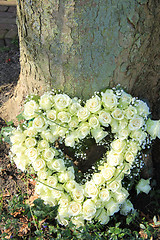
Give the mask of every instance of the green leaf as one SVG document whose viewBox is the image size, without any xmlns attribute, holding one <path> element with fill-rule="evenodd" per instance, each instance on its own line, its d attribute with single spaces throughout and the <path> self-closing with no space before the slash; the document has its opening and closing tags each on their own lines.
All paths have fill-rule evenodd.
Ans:
<svg viewBox="0 0 160 240">
<path fill-rule="evenodd" d="M 20 114 L 16 116 L 16 117 L 19 122 L 25 119 L 22 112 L 21 114 L 20 112 Z"/>
</svg>

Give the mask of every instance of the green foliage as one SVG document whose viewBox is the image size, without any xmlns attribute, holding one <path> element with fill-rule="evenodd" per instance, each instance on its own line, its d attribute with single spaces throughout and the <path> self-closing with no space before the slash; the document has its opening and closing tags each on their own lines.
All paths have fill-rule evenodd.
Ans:
<svg viewBox="0 0 160 240">
<path fill-rule="evenodd" d="M 14 124 L 13 121 L 8 121 L 10 122 L 6 122 L 6 127 L 2 127 L 0 131 L 0 143 L 2 143 L 2 141 L 9 143 L 10 143 L 10 139 L 11 133 L 13 129 Z"/>
</svg>

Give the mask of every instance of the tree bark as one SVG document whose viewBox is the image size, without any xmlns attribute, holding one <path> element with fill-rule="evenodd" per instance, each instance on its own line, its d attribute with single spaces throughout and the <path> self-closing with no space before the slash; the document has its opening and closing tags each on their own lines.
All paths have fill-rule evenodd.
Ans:
<svg viewBox="0 0 160 240">
<path fill-rule="evenodd" d="M 157 0 L 120 0 L 118 1 L 112 0 L 18 0 L 17 13 L 17 20 L 19 32 L 20 56 L 21 71 L 18 83 L 13 98 L 8 101 L 1 109 L 1 116 L 7 120 L 14 119 L 20 110 L 26 95 L 33 93 L 41 94 L 45 91 L 53 88 L 60 89 L 72 97 L 76 96 L 86 99 L 92 96 L 95 91 L 99 91 L 105 88 L 115 86 L 119 84 L 127 91 L 135 96 L 148 100 L 151 109 L 155 110 L 155 118 L 159 118 L 160 113 L 156 112 L 160 104 L 160 83 L 159 79 L 160 65 L 159 59 L 160 53 L 159 29 L 160 15 L 160 7 Z"/>
</svg>

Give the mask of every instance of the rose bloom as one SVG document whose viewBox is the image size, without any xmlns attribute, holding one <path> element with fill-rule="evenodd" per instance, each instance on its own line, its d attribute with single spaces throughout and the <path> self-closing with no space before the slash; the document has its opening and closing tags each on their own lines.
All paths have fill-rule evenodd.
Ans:
<svg viewBox="0 0 160 240">
<path fill-rule="evenodd" d="M 65 138 L 65 146 L 72 147 L 74 147 L 75 143 L 76 134 L 74 132 L 73 134 L 67 135 Z"/>
<path fill-rule="evenodd" d="M 10 138 L 11 143 L 13 144 L 18 143 L 16 144 L 20 143 L 23 143 L 26 137 L 25 136 L 23 132 L 16 130 L 11 132 L 13 133 L 12 134 Z"/>
<path fill-rule="evenodd" d="M 112 133 L 116 133 L 119 132 L 119 121 L 112 118 L 110 125 L 111 125 L 111 131 Z"/>
<path fill-rule="evenodd" d="M 52 132 L 48 129 L 41 132 L 41 137 L 47 141 L 51 143 L 52 143 L 56 140 L 55 136 L 53 136 Z"/>
<path fill-rule="evenodd" d="M 59 204 L 61 208 L 64 208 L 68 207 L 69 204 L 71 199 L 68 194 L 62 193 L 61 198 L 59 200 Z"/>
<path fill-rule="evenodd" d="M 71 117 L 70 113 L 63 111 L 62 111 L 57 114 L 57 118 L 63 123 L 69 123 L 71 119 Z"/>
<path fill-rule="evenodd" d="M 71 100 L 69 96 L 65 94 L 57 94 L 54 96 L 54 100 L 55 106 L 58 110 L 62 110 L 66 108 L 71 104 Z"/>
<path fill-rule="evenodd" d="M 81 105 L 77 102 L 75 100 L 75 102 L 72 100 L 73 101 L 71 105 L 69 107 L 69 112 L 72 114 L 77 114 L 77 112 L 81 107 Z"/>
<path fill-rule="evenodd" d="M 48 176 L 46 183 L 48 185 L 52 187 L 56 187 L 58 182 L 58 180 L 56 176 L 54 175 L 52 176 Z"/>
<path fill-rule="evenodd" d="M 51 171 L 50 171 L 44 167 L 45 168 L 40 169 L 37 173 L 38 177 L 40 180 L 44 180 L 48 178 L 51 174 Z"/>
<path fill-rule="evenodd" d="M 69 128 L 73 130 L 73 129 L 77 128 L 77 127 L 79 123 L 79 121 L 77 117 L 72 117 L 70 122 L 69 123 L 68 122 Z"/>
<path fill-rule="evenodd" d="M 157 136 L 160 140 L 160 120 L 154 120 L 148 119 L 147 124 L 146 122 L 147 127 L 147 131 L 151 136 L 154 140 Z"/>
<path fill-rule="evenodd" d="M 57 136 L 64 137 L 66 133 L 68 130 L 66 127 L 57 126 L 59 127 L 56 128 L 56 132 L 52 135 L 56 136 Z M 54 134 L 55 134 L 56 135 L 54 135 Z M 56 138 L 57 138 L 58 137 L 56 137 Z"/>
<path fill-rule="evenodd" d="M 13 158 L 14 161 L 18 169 L 22 170 L 20 171 L 25 171 L 27 166 L 30 162 L 30 160 L 23 154 L 20 155 L 22 156 L 18 156 L 17 158 L 17 156 Z"/>
<path fill-rule="evenodd" d="M 88 110 L 92 113 L 94 113 L 100 110 L 101 106 L 101 101 L 99 97 L 98 96 L 94 96 L 96 97 L 93 97 L 86 101 L 86 106 Z"/>
<path fill-rule="evenodd" d="M 78 185 L 76 181 L 74 180 L 69 180 L 65 185 L 65 190 L 68 192 L 72 192 L 74 188 L 78 187 Z"/>
<path fill-rule="evenodd" d="M 32 147 L 34 147 L 35 146 L 37 142 L 35 138 L 28 138 L 25 140 L 25 144 L 27 148 Z"/>
<path fill-rule="evenodd" d="M 71 222 L 72 220 L 72 222 L 76 227 L 77 228 L 84 226 L 84 218 L 82 216 L 78 216 L 76 217 L 72 217 Z"/>
<path fill-rule="evenodd" d="M 141 144 L 142 144 L 142 142 L 146 139 L 147 135 L 147 133 L 146 133 L 140 129 L 141 130 L 132 131 L 131 135 L 130 136 L 131 138 L 137 141 Z"/>
<path fill-rule="evenodd" d="M 128 127 L 129 129 L 133 131 L 136 130 L 140 129 L 143 125 L 144 123 L 144 119 L 142 117 L 135 115 L 130 121 Z"/>
<path fill-rule="evenodd" d="M 108 135 L 108 132 L 104 131 L 103 130 L 103 129 L 99 127 L 94 129 L 93 130 L 92 128 L 91 133 L 94 138 L 97 144 L 99 142 Z"/>
<path fill-rule="evenodd" d="M 51 95 L 48 93 L 46 93 L 40 97 L 39 103 L 40 107 L 44 110 L 48 110 L 51 109 L 51 108 L 53 104 L 51 99 Z"/>
<path fill-rule="evenodd" d="M 111 150 L 107 156 L 107 162 L 109 166 L 116 166 L 120 165 L 123 161 L 123 157 L 122 153 L 118 153 L 113 150 Z"/>
<path fill-rule="evenodd" d="M 123 119 L 119 121 L 119 127 L 120 131 L 121 129 L 125 129 L 128 125 L 128 120 L 127 119 Z"/>
<path fill-rule="evenodd" d="M 63 172 L 59 174 L 58 178 L 60 182 L 64 183 L 70 180 L 75 178 L 74 171 L 73 167 L 69 167 L 68 170 Z"/>
<path fill-rule="evenodd" d="M 95 198 L 98 194 L 98 189 L 94 182 L 92 181 L 88 182 L 86 182 L 85 187 L 85 189 L 84 189 L 87 196 L 93 198 Z"/>
<path fill-rule="evenodd" d="M 132 152 L 128 151 L 124 154 L 126 155 L 124 156 L 126 161 L 130 163 L 131 164 L 134 162 L 135 158 L 134 154 Z"/>
<path fill-rule="evenodd" d="M 125 108 L 131 103 L 132 97 L 131 95 L 123 91 L 121 96 L 119 100 L 119 107 L 123 109 Z"/>
<path fill-rule="evenodd" d="M 105 179 L 106 181 L 111 179 L 113 176 L 115 171 L 115 167 L 107 166 L 104 164 L 104 166 L 102 170 L 101 171 L 102 175 Z"/>
<path fill-rule="evenodd" d="M 32 161 L 36 160 L 36 159 L 38 156 L 38 152 L 36 148 L 30 147 L 32 148 L 28 148 L 25 152 L 25 155 Z"/>
<path fill-rule="evenodd" d="M 99 122 L 97 117 L 93 115 L 89 118 L 89 125 L 91 128 L 95 128 L 99 127 Z"/>
<path fill-rule="evenodd" d="M 112 192 L 116 192 L 121 186 L 122 188 L 121 183 L 121 182 L 117 180 L 114 181 L 108 184 L 108 189 L 112 191 Z"/>
<path fill-rule="evenodd" d="M 108 126 L 110 123 L 112 118 L 111 117 L 110 113 L 104 110 L 102 110 L 98 113 L 99 115 L 98 119 L 100 123 L 104 126 L 108 127 Z"/>
<path fill-rule="evenodd" d="M 127 216 L 129 212 L 133 211 L 134 209 L 133 204 L 128 200 L 126 200 L 121 206 L 120 210 L 120 214 Z"/>
<path fill-rule="evenodd" d="M 118 120 L 122 120 L 124 117 L 123 111 L 121 109 L 117 108 L 111 113 L 113 114 L 111 114 L 114 119 Z"/>
<path fill-rule="evenodd" d="M 109 201 L 109 202 L 106 203 L 105 206 L 107 208 L 107 212 L 109 216 L 113 216 L 114 214 L 115 213 L 119 211 L 119 205 L 112 197 Z"/>
<path fill-rule="evenodd" d="M 43 159 L 39 158 L 38 158 L 32 162 L 32 165 L 35 171 L 39 171 L 41 169 L 45 167 L 45 161 Z"/>
<path fill-rule="evenodd" d="M 89 220 L 91 220 L 94 216 L 96 212 L 96 208 L 95 204 L 91 199 L 87 199 L 83 204 L 83 213 L 84 219 Z"/>
<path fill-rule="evenodd" d="M 90 114 L 89 110 L 85 107 L 83 107 L 79 108 L 79 110 L 77 112 L 77 116 L 79 121 L 86 121 L 88 118 Z"/>
<path fill-rule="evenodd" d="M 137 114 L 137 109 L 135 107 L 131 106 L 129 106 L 124 112 L 126 118 L 128 119 L 132 119 L 134 116 L 135 115 Z"/>
<path fill-rule="evenodd" d="M 132 152 L 134 155 L 137 155 L 138 150 L 140 150 L 141 149 L 137 143 L 138 142 L 133 142 L 135 141 L 131 140 L 128 145 L 127 147 L 128 151 Z"/>
<path fill-rule="evenodd" d="M 124 188 L 122 187 L 123 188 L 119 189 L 115 192 L 114 193 L 114 198 L 117 202 L 117 203 L 121 204 L 125 202 L 123 201 L 127 201 L 126 200 L 129 195 L 128 191 Z"/>
<path fill-rule="evenodd" d="M 118 131 L 118 138 L 122 140 L 127 139 L 130 133 L 130 130 L 127 128 L 123 129 L 122 129 Z"/>
<path fill-rule="evenodd" d="M 104 105 L 107 109 L 112 109 L 116 107 L 117 105 L 117 98 L 115 94 L 114 94 L 112 90 L 106 90 L 106 92 L 104 93 L 102 93 L 102 101 Z"/>
<path fill-rule="evenodd" d="M 95 183 L 95 184 L 100 186 L 101 185 L 105 182 L 105 180 L 101 173 L 94 173 L 92 178 L 94 183 Z"/>
<path fill-rule="evenodd" d="M 68 219 L 60 215 L 57 215 L 56 220 L 57 218 L 57 220 L 60 225 L 67 226 L 69 222 L 70 221 L 66 220 Z"/>
<path fill-rule="evenodd" d="M 38 149 L 41 151 L 45 149 L 49 148 L 49 144 L 47 140 L 44 139 L 38 142 Z"/>
<path fill-rule="evenodd" d="M 87 123 L 82 123 L 77 130 L 77 137 L 80 139 L 84 139 L 90 132 L 90 127 L 88 123 L 86 122 Z"/>
<path fill-rule="evenodd" d="M 99 222 L 102 224 L 107 224 L 109 221 L 109 216 L 106 210 L 103 208 L 102 212 L 100 209 L 101 212 L 99 216 L 98 217 Z"/>
<path fill-rule="evenodd" d="M 138 114 L 144 117 L 147 117 L 150 113 L 150 112 L 149 108 L 147 104 L 141 100 L 137 100 L 136 102 L 136 106 L 137 112 Z"/>
<path fill-rule="evenodd" d="M 108 201 L 110 198 L 111 197 L 110 194 L 109 190 L 105 188 L 102 188 L 99 193 L 99 198 L 104 202 Z"/>
<path fill-rule="evenodd" d="M 43 117 L 39 116 L 37 117 L 33 120 L 33 125 L 32 123 L 33 128 L 36 128 L 38 132 L 39 131 L 42 131 L 42 129 L 46 128 L 45 119 Z"/>
<path fill-rule="evenodd" d="M 65 170 L 65 167 L 63 159 L 55 159 L 52 163 L 51 165 L 54 171 L 55 169 L 57 172 L 61 172 Z"/>
<path fill-rule="evenodd" d="M 71 217 L 72 216 L 76 216 L 80 214 L 81 214 L 82 209 L 82 205 L 78 202 L 73 201 L 69 204 L 68 209 L 68 211 Z"/>
<path fill-rule="evenodd" d="M 31 100 L 24 105 L 24 110 L 23 115 L 27 121 L 28 120 L 31 119 L 37 116 L 36 112 L 39 110 L 39 105 L 33 100 Z"/>
<path fill-rule="evenodd" d="M 20 143 L 12 145 L 11 150 L 11 151 L 13 154 L 17 154 L 17 156 L 20 154 L 24 153 L 26 149 L 26 147 L 21 144 L 23 143 Z"/>
<path fill-rule="evenodd" d="M 73 199 L 77 202 L 82 202 L 84 199 L 84 191 L 83 187 L 80 186 L 75 188 L 72 190 L 72 195 Z"/>
<path fill-rule="evenodd" d="M 25 130 L 24 131 L 25 136 L 31 137 L 35 137 L 36 136 L 38 131 L 36 131 L 38 130 L 32 127 L 30 127 Z"/>
<path fill-rule="evenodd" d="M 48 110 L 46 113 L 47 118 L 53 121 L 57 120 L 56 119 L 56 116 L 57 114 L 55 110 Z"/>
<path fill-rule="evenodd" d="M 120 153 L 124 150 L 126 145 L 126 141 L 125 140 L 117 139 L 115 140 L 111 143 L 112 150 L 113 149 L 115 152 Z"/>
<path fill-rule="evenodd" d="M 46 148 L 43 152 L 43 154 L 42 154 L 45 160 L 48 161 L 52 160 L 55 156 L 56 155 L 56 151 L 54 149 L 50 148 Z"/>
<path fill-rule="evenodd" d="M 150 179 L 144 180 L 146 179 L 141 179 L 137 185 L 136 187 L 137 193 L 138 194 L 141 192 L 143 192 L 147 194 L 148 194 L 151 189 L 150 183 Z"/>
</svg>

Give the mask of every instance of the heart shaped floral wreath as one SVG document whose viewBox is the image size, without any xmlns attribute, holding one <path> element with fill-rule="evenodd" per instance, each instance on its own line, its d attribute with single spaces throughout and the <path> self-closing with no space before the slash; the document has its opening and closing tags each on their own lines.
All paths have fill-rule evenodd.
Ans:
<svg viewBox="0 0 160 240">
<path fill-rule="evenodd" d="M 160 121 L 154 121 L 149 118 L 150 113 L 149 108 L 146 103 L 133 97 L 121 89 L 113 88 L 105 91 L 95 93 L 93 97 L 86 101 L 86 103 L 77 98 L 71 99 L 68 95 L 54 91 L 48 92 L 41 96 L 32 96 L 28 97 L 24 106 L 24 110 L 23 114 L 25 121 L 15 129 L 12 132 L 10 139 L 12 144 L 11 151 L 11 157 L 19 169 L 32 173 L 36 173 L 37 181 L 35 191 L 45 203 L 54 206 L 58 206 L 57 217 L 58 222 L 63 225 L 67 225 L 70 219 L 77 227 L 84 225 L 85 220 L 97 220 L 104 224 L 108 223 L 111 216 L 120 210 L 121 214 L 126 215 L 129 211 L 133 210 L 133 206 L 129 199 L 129 191 L 133 186 L 133 182 L 139 174 L 142 167 L 143 167 L 142 154 L 143 149 L 150 146 L 152 138 L 160 137 Z M 104 154 L 84 173 L 78 169 L 75 164 L 79 159 L 81 163 L 87 162 L 87 156 L 86 152 L 89 148 L 90 142 L 95 144 L 95 146 L 103 147 Z M 141 180 L 137 192 L 142 189 L 147 193 L 150 191 L 149 180 Z M 72 149 L 72 156 L 68 156 L 67 149 Z"/>
</svg>

